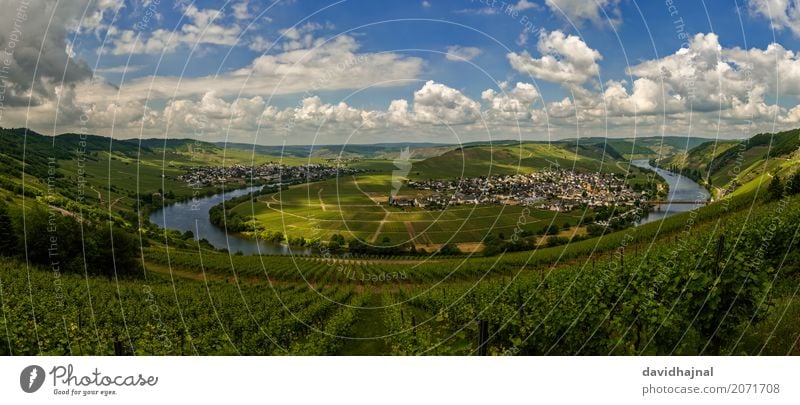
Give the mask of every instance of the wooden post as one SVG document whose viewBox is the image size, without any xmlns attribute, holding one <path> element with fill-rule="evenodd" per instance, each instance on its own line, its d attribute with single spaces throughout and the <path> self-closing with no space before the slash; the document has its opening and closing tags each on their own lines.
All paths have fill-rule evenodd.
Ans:
<svg viewBox="0 0 800 405">
<path fill-rule="evenodd" d="M 125 349 L 123 343 L 119 341 L 116 335 L 114 335 L 113 342 L 113 344 L 115 356 L 124 356 L 125 354 Z"/>
<path fill-rule="evenodd" d="M 486 356 L 488 353 L 488 340 L 489 336 L 488 329 L 488 321 L 484 320 L 478 320 L 478 327 L 479 331 L 478 338 L 478 347 L 477 356 Z"/>
</svg>

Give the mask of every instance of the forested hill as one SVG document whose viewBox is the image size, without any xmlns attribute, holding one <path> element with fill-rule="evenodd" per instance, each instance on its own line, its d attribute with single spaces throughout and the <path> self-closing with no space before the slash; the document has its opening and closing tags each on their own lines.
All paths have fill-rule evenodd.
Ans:
<svg viewBox="0 0 800 405">
<path fill-rule="evenodd" d="M 706 142 L 695 147 L 686 153 L 678 154 L 657 162 L 660 167 L 681 173 L 707 186 L 719 197 L 750 191 L 755 188 L 767 185 L 773 177 L 785 178 L 793 174 L 795 168 L 800 162 L 800 128 L 773 134 L 759 134 L 743 141 L 716 141 Z"/>
</svg>

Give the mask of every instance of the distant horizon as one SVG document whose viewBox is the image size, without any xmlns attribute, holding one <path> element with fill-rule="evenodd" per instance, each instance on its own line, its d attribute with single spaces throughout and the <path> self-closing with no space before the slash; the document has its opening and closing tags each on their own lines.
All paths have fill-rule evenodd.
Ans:
<svg viewBox="0 0 800 405">
<path fill-rule="evenodd" d="M 742 141 L 758 134 L 754 133 L 746 137 L 736 138 L 715 138 L 704 135 L 691 136 L 681 135 L 660 135 L 605 137 L 601 136 L 596 136 L 555 138 L 550 140 L 516 139 L 499 139 L 471 140 L 460 143 L 424 141 L 409 140 L 405 141 L 378 141 L 370 143 L 362 142 L 340 143 L 298 143 L 286 144 L 274 143 L 270 144 L 220 140 L 208 140 L 200 138 L 186 137 L 174 137 L 164 138 L 152 136 L 148 137 L 124 137 L 118 138 L 96 133 L 64 132 L 54 135 L 43 133 L 30 128 L 18 127 L 0 127 L 0 129 L 15 130 L 26 130 L 42 136 L 55 137 L 67 135 L 81 135 L 94 136 L 111 139 L 118 141 L 187 140 L 215 144 L 226 143 L 226 144 L 255 146 L 274 147 L 287 146 L 285 147 L 336 146 L 354 145 L 363 146 L 386 145 L 401 145 L 414 144 L 438 146 L 451 146 L 493 143 L 539 143 L 573 141 L 579 139 L 624 139 L 629 140 L 659 138 L 704 139 L 711 141 Z"/>
</svg>

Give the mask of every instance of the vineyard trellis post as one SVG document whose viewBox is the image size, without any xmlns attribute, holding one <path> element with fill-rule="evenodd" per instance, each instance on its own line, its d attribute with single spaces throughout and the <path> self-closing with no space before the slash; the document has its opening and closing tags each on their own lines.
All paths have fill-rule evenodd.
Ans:
<svg viewBox="0 0 800 405">
<path fill-rule="evenodd" d="M 486 356 L 488 353 L 488 340 L 489 336 L 488 325 L 488 320 L 478 320 L 478 348 L 477 355 L 482 356 Z"/>
</svg>

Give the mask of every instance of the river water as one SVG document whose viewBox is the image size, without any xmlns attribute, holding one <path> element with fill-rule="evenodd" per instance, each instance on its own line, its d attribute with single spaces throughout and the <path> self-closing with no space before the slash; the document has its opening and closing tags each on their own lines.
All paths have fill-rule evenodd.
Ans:
<svg viewBox="0 0 800 405">
<path fill-rule="evenodd" d="M 175 203 L 150 214 L 150 221 L 163 228 L 178 230 L 184 232 L 188 230 L 194 233 L 195 240 L 206 239 L 216 248 L 226 248 L 232 253 L 240 251 L 244 254 L 308 255 L 313 252 L 311 248 L 301 248 L 244 237 L 235 233 L 227 233 L 222 229 L 212 224 L 209 218 L 209 209 L 225 200 L 241 196 L 254 191 L 260 190 L 262 186 L 254 186 L 217 194 L 192 201 Z M 655 171 L 666 180 L 670 188 L 666 201 L 706 201 L 709 197 L 708 191 L 687 177 L 651 166 L 648 160 L 634 160 L 630 162 L 635 166 Z M 666 203 L 661 205 L 638 223 L 642 224 L 657 221 L 675 214 L 692 210 L 704 204 L 676 204 Z"/>
<path fill-rule="evenodd" d="M 685 176 L 678 174 L 659 168 L 651 166 L 648 160 L 632 160 L 631 163 L 635 166 L 652 170 L 659 174 L 669 185 L 669 192 L 665 201 L 674 201 L 678 202 L 693 201 L 700 201 L 700 204 L 670 203 L 661 204 L 638 223 L 641 224 L 657 221 L 678 213 L 689 211 L 703 206 L 710 196 L 709 192 L 697 183 Z"/>
<path fill-rule="evenodd" d="M 221 193 L 184 202 L 175 203 L 152 213 L 149 218 L 151 222 L 162 228 L 178 230 L 184 232 L 188 230 L 194 233 L 195 240 L 205 239 L 218 249 L 225 248 L 232 253 L 240 251 L 244 254 L 256 254 L 307 255 L 313 253 L 311 248 L 290 247 L 285 244 L 274 243 L 245 237 L 235 233 L 228 233 L 211 223 L 209 209 L 225 200 L 241 196 L 251 192 L 260 190 L 262 186 L 254 186 Z"/>
</svg>

